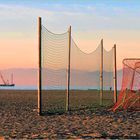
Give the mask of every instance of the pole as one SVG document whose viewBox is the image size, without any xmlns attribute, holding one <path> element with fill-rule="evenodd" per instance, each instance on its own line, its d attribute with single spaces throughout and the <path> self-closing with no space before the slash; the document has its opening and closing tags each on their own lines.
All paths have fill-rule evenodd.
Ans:
<svg viewBox="0 0 140 140">
<path fill-rule="evenodd" d="M 71 25 L 69 28 L 68 34 L 69 32 L 68 36 L 69 40 L 68 45 L 69 49 L 68 56 L 68 64 L 67 77 L 67 87 L 66 100 L 66 111 L 69 111 L 69 101 L 70 87 L 70 65 L 71 51 Z"/>
<path fill-rule="evenodd" d="M 101 58 L 100 63 L 100 105 L 103 105 L 103 38 L 101 41 L 101 53 L 100 60 Z"/>
<path fill-rule="evenodd" d="M 41 21 L 41 17 L 38 17 L 38 50 L 39 54 L 37 55 L 39 55 L 38 68 L 38 114 L 41 115 L 42 113 L 42 92 L 41 77 L 41 71 L 42 73 L 41 68 L 42 70 L 41 65 L 41 23 L 42 25 Z"/>
<path fill-rule="evenodd" d="M 132 81 L 131 79 L 132 82 L 131 83 L 130 90 L 132 90 L 134 82 L 136 69 L 140 67 L 137 66 L 137 63 L 139 64 L 139 62 L 137 62 L 135 64 L 134 70 L 133 68 L 134 72 L 133 70 Z"/>
<path fill-rule="evenodd" d="M 114 54 L 114 79 L 113 77 L 114 81 L 114 103 L 118 102 L 117 101 L 117 70 L 116 57 L 116 43 L 113 48 L 114 52 L 113 50 Z"/>
</svg>

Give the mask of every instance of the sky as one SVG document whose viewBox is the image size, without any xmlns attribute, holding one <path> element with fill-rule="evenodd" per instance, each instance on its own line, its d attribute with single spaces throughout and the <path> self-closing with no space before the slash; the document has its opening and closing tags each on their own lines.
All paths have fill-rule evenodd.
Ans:
<svg viewBox="0 0 140 140">
<path fill-rule="evenodd" d="M 21 0 L 23 1 L 15 0 L 0 0 L 0 61 L 0 69 L 17 68 L 36 68 L 38 65 L 38 36 L 37 23 L 38 16 L 41 16 L 43 20 L 43 25 L 53 32 L 58 33 L 62 33 L 67 31 L 70 25 L 72 26 L 72 35 L 79 48 L 84 51 L 88 53 L 95 50 L 103 37 L 104 41 L 104 46 L 106 50 L 110 50 L 115 43 L 117 46 L 117 68 L 120 69 L 122 68 L 122 60 L 127 57 L 139 57 L 140 47 L 140 0 L 68 0 Z"/>
</svg>

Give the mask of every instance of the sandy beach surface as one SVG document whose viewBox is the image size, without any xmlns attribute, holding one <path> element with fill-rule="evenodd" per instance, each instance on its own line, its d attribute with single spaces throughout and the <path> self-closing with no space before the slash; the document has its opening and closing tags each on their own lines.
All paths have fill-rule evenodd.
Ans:
<svg viewBox="0 0 140 140">
<path fill-rule="evenodd" d="M 88 109 L 77 111 L 72 111 L 68 113 L 58 114 L 50 114 L 42 116 L 38 116 L 37 111 L 37 91 L 8 91 L 0 91 L 0 138 L 11 139 L 9 138 L 16 139 L 21 139 L 19 138 L 28 139 L 82 139 L 105 138 L 130 138 L 140 139 L 140 111 L 123 111 L 114 113 L 107 111 L 107 108 L 93 109 Z"/>
</svg>

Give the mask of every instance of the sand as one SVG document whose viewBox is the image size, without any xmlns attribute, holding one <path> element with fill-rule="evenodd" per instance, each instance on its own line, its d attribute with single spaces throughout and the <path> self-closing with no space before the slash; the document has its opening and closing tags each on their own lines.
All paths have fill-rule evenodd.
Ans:
<svg viewBox="0 0 140 140">
<path fill-rule="evenodd" d="M 109 108 L 92 109 L 88 109 L 77 111 L 72 111 L 68 113 L 58 114 L 50 114 L 42 116 L 38 116 L 36 109 L 37 107 L 37 91 L 0 91 L 0 138 L 11 139 L 9 138 L 16 139 L 21 139 L 19 138 L 26 139 L 82 139 L 105 138 L 135 138 L 140 139 L 140 111 L 123 111 L 114 113 L 106 110 Z"/>
</svg>

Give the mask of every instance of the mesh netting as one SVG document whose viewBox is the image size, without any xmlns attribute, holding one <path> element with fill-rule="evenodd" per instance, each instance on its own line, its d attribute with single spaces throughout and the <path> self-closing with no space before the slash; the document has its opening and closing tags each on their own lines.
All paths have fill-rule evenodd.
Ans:
<svg viewBox="0 0 140 140">
<path fill-rule="evenodd" d="M 42 50 L 41 49 L 42 55 L 42 89 L 43 87 L 42 101 L 43 105 L 42 110 L 52 110 L 58 111 L 56 110 L 64 110 L 65 108 L 66 92 L 67 84 L 67 72 L 66 72 L 68 65 L 68 32 L 67 32 L 63 34 L 55 34 L 49 31 L 43 26 L 42 27 Z"/>
<path fill-rule="evenodd" d="M 108 105 L 113 104 L 113 92 L 114 88 L 113 83 L 113 73 L 114 75 L 113 70 L 113 64 L 114 62 L 113 57 L 114 59 L 113 52 L 113 48 L 109 51 L 105 51 L 107 50 L 103 49 L 103 92 L 104 90 L 103 95 L 103 105 Z"/>
<path fill-rule="evenodd" d="M 70 95 L 70 109 L 81 109 L 86 107 L 90 107 L 93 105 L 98 104 L 99 100 L 99 92 L 98 92 L 100 88 L 100 81 L 99 76 L 100 78 L 100 54 L 101 46 L 100 44 L 94 52 L 88 54 L 79 49 L 79 48 L 76 44 L 72 38 L 71 45 L 71 77 L 70 90 L 71 88 Z"/>
<path fill-rule="evenodd" d="M 127 109 L 131 108 L 136 109 L 140 109 L 140 59 L 124 59 L 123 62 L 123 72 L 122 87 L 118 98 L 118 102 L 116 103 L 112 109 L 114 110 L 112 111 L 116 111 L 118 109 Z"/>
<path fill-rule="evenodd" d="M 71 91 L 70 94 L 70 107 L 72 110 L 75 109 L 79 109 L 93 107 L 97 105 L 99 105 L 100 101 L 100 74 L 101 52 L 101 42 L 98 46 L 95 51 L 92 52 L 88 54 L 79 49 L 79 48 L 76 44 L 72 38 L 71 49 L 71 82 L 70 87 Z M 114 102 L 113 101 L 113 75 L 113 49 L 109 50 L 111 51 L 105 51 L 107 50 L 103 49 L 103 87 L 104 93 L 103 91 L 102 105 L 109 105 Z"/>
<path fill-rule="evenodd" d="M 101 42 L 98 46 L 95 51 L 88 54 L 79 49 L 79 48 L 76 44 L 72 38 L 71 41 L 70 71 L 70 90 L 69 101 L 70 109 L 78 109 L 87 108 L 99 105 L 100 101 L 100 76 L 101 72 L 100 68 L 101 62 L 101 56 L 103 53 L 103 96 L 102 100 L 105 105 L 110 104 L 109 100 L 113 102 L 113 93 L 112 95 L 113 88 L 112 84 L 113 78 L 113 50 L 107 51 L 104 48 L 101 54 L 102 48 Z M 66 92 L 68 85 L 67 86 L 68 81 L 67 76 L 68 78 L 68 66 L 69 60 L 68 62 L 69 52 L 69 32 L 61 34 L 55 34 L 46 29 L 43 25 L 41 31 L 41 45 L 42 73 L 41 75 L 42 79 L 42 83 L 41 83 L 43 91 L 42 94 L 42 111 L 51 111 L 58 112 L 66 110 L 66 103 L 67 96 Z"/>
<path fill-rule="evenodd" d="M 100 81 L 99 82 L 100 65 L 100 49 L 101 45 L 99 45 L 95 51 L 91 53 L 86 53 L 79 49 L 79 48 L 76 44 L 72 38 L 71 49 L 71 85 L 71 89 L 81 89 L 85 90 L 92 89 L 99 89 L 99 85 Z"/>
</svg>

